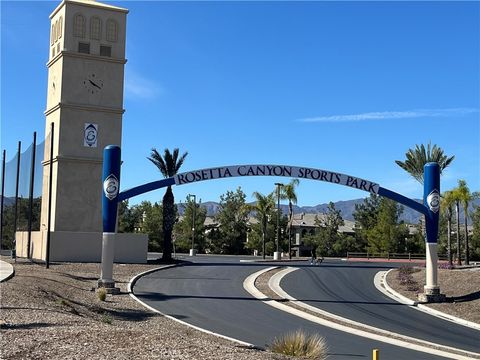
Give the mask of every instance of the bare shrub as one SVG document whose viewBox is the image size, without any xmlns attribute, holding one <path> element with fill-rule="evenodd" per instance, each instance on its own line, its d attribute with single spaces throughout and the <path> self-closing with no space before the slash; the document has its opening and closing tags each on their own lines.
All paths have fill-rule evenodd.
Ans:
<svg viewBox="0 0 480 360">
<path fill-rule="evenodd" d="M 325 339 L 318 334 L 308 335 L 302 330 L 298 330 L 287 334 L 286 334 L 278 338 L 275 338 L 269 348 L 274 352 L 292 356 L 315 360 L 321 360 L 326 359 L 328 348 Z"/>
<path fill-rule="evenodd" d="M 104 301 L 106 300 L 106 296 L 107 294 L 106 289 L 102 287 L 103 288 L 99 288 L 97 292 L 97 295 L 100 301 Z"/>
</svg>

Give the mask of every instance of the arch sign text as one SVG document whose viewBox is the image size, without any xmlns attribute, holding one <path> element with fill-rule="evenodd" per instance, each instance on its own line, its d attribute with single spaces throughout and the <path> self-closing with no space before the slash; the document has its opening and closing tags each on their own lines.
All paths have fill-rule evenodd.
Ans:
<svg viewBox="0 0 480 360">
<path fill-rule="evenodd" d="M 177 174 L 174 179 L 176 185 L 189 184 L 195 182 L 215 179 L 235 177 L 256 176 L 274 176 L 289 177 L 322 181 L 347 186 L 372 193 L 378 194 L 379 188 L 378 184 L 367 180 L 335 172 L 312 168 L 281 165 L 238 165 L 236 166 L 229 166 L 203 169 Z"/>
</svg>

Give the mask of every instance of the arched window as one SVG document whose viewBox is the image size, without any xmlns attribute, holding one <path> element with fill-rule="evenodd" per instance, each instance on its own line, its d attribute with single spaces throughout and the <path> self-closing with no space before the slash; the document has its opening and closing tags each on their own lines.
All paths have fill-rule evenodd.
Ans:
<svg viewBox="0 0 480 360">
<path fill-rule="evenodd" d="M 84 38 L 85 36 L 86 29 L 85 22 L 85 18 L 84 16 L 80 14 L 76 14 L 74 18 L 74 36 Z"/>
<path fill-rule="evenodd" d="M 58 19 L 55 23 L 55 40 L 56 42 L 59 38 L 60 29 L 59 28 L 59 23 Z"/>
<path fill-rule="evenodd" d="M 118 27 L 116 22 L 112 19 L 108 19 L 106 25 L 106 37 L 107 41 L 116 42 L 117 40 Z"/>
<path fill-rule="evenodd" d="M 90 38 L 93 39 L 100 40 L 101 36 L 101 19 L 97 17 L 92 17 L 90 20 Z"/>
<path fill-rule="evenodd" d="M 57 34 L 58 38 L 61 38 L 62 37 L 63 29 L 63 17 L 61 16 L 58 21 L 58 30 Z"/>
<path fill-rule="evenodd" d="M 55 26 L 53 23 L 51 30 L 51 45 L 53 45 L 55 40 Z"/>
</svg>

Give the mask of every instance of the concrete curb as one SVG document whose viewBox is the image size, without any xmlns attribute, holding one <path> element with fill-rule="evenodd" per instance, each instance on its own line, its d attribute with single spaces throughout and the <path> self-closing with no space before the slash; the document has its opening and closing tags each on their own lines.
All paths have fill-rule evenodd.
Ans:
<svg viewBox="0 0 480 360">
<path fill-rule="evenodd" d="M 480 324 L 479 324 L 460 318 L 454 316 L 431 308 L 417 301 L 412 300 L 400 294 L 390 287 L 385 280 L 389 272 L 393 271 L 395 269 L 391 269 L 387 271 L 382 271 L 377 274 L 375 278 L 380 277 L 380 284 L 374 282 L 377 289 L 394 300 L 398 301 L 411 306 L 418 310 L 443 319 L 444 320 L 450 321 L 476 330 L 480 330 Z"/>
<path fill-rule="evenodd" d="M 418 302 L 410 299 L 393 290 L 388 284 L 385 280 L 388 273 L 395 269 L 391 269 L 387 271 L 381 271 L 376 274 L 374 278 L 374 284 L 377 289 L 384 294 L 394 300 L 403 304 L 415 307 L 418 305 Z"/>
<path fill-rule="evenodd" d="M 348 326 L 310 314 L 306 312 L 269 298 L 255 287 L 255 280 L 264 273 L 277 267 L 266 268 L 248 276 L 244 282 L 244 288 L 249 293 L 266 304 L 283 311 L 312 322 L 338 330 L 355 335 L 382 342 L 418 351 L 453 359 L 466 360 L 479 355 L 479 354 L 471 352 L 421 340 L 415 339 L 419 344 L 410 343 L 408 337 L 400 335 L 398 339 L 386 336 L 386 334 L 395 334 L 382 329 L 383 334 L 373 333 L 366 328 L 362 329 L 352 328 Z M 281 276 L 280 272 L 277 278 L 268 283 L 272 284 L 280 283 L 282 275 L 285 276 L 289 271 L 285 271 Z M 277 289 L 281 294 L 284 290 Z M 287 298 L 292 298 L 289 294 Z M 351 320 L 345 319 L 346 320 L 352 322 Z"/>
<path fill-rule="evenodd" d="M 0 260 L 0 283 L 8 280 L 14 276 L 15 272 L 13 266 L 9 263 L 2 260 Z"/>
<path fill-rule="evenodd" d="M 200 331 L 207 334 L 216 336 L 221 338 L 227 340 L 240 344 L 240 345 L 248 348 L 262 350 L 253 344 L 252 344 L 233 338 L 217 333 L 208 330 L 197 326 L 193 325 L 169 315 L 163 313 L 147 304 L 135 296 L 133 292 L 133 288 L 135 284 L 141 277 L 154 272 L 161 270 L 178 266 L 178 264 L 174 264 L 170 265 L 167 265 L 152 269 L 146 271 L 136 275 L 130 280 L 127 286 L 127 290 L 129 295 L 137 302 L 147 309 L 171 320 L 175 321 L 179 323 Z"/>
</svg>

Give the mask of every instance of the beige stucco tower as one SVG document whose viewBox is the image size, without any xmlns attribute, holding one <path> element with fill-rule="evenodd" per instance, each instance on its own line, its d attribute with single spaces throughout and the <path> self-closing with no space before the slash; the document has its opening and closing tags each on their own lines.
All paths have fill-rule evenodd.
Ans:
<svg viewBox="0 0 480 360">
<path fill-rule="evenodd" d="M 50 132 L 50 124 L 54 122 L 55 128 L 53 160 L 52 216 L 51 225 L 52 231 L 83 232 L 102 232 L 101 197 L 101 176 L 103 148 L 110 144 L 121 145 L 121 137 L 123 106 L 123 90 L 125 57 L 126 9 L 110 6 L 93 1 L 81 0 L 64 0 L 50 15 L 51 22 L 50 49 L 48 66 L 48 86 L 46 114 L 46 134 Z M 41 224 L 47 224 L 46 200 L 42 212 Z M 44 181 L 42 198 L 47 198 L 49 181 Z M 49 164 L 45 163 L 44 179 L 48 180 L 48 171 Z M 49 159 L 49 154 L 45 151 L 45 158 Z"/>
<path fill-rule="evenodd" d="M 48 71 L 48 86 L 46 112 L 46 135 L 50 132 L 51 123 L 54 123 L 53 160 L 50 256 L 52 260 L 79 261 L 99 261 L 101 254 L 102 212 L 101 197 L 101 180 L 103 149 L 108 145 L 121 145 L 124 77 L 127 9 L 100 3 L 92 0 L 63 0 L 51 14 Z M 41 234 L 35 234 L 33 245 L 34 258 L 45 258 L 45 234 L 48 221 L 48 204 L 50 157 L 48 137 L 45 150 L 41 222 Z M 38 244 L 38 237 L 43 239 L 41 245 Z"/>
</svg>

